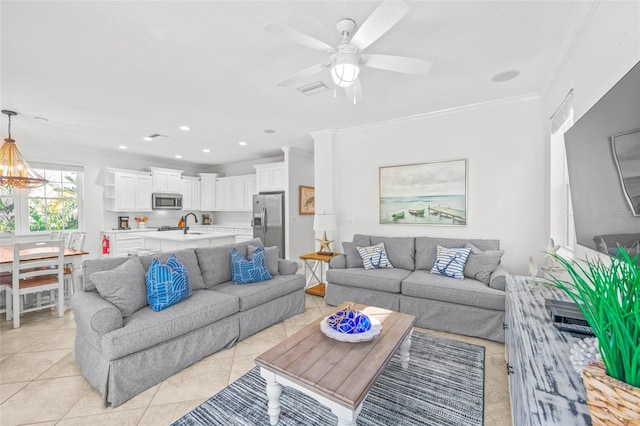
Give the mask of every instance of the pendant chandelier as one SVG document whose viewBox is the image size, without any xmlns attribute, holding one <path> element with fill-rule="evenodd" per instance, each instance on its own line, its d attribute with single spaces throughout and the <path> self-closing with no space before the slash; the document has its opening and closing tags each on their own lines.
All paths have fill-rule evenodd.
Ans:
<svg viewBox="0 0 640 426">
<path fill-rule="evenodd" d="M 20 189 L 39 187 L 49 182 L 41 176 L 32 168 L 28 164 L 19 151 L 16 145 L 15 140 L 11 138 L 11 117 L 17 115 L 15 111 L 3 110 L 0 112 L 8 116 L 8 138 L 5 138 L 3 144 L 0 148 L 0 186 L 9 186 Z"/>
</svg>

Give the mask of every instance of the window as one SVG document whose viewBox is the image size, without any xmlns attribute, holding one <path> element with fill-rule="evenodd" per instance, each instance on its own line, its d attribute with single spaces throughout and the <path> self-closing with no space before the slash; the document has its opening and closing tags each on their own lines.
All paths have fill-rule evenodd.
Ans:
<svg viewBox="0 0 640 426">
<path fill-rule="evenodd" d="M 29 190 L 4 188 L 0 189 L 0 232 L 14 232 L 19 235 L 37 232 L 46 232 L 56 230 L 77 230 L 81 229 L 82 179 L 82 168 L 78 167 L 31 163 L 34 168 L 49 181 L 46 185 Z"/>
<path fill-rule="evenodd" d="M 14 199 L 12 188 L 3 186 L 0 189 L 0 233 L 13 233 L 15 230 Z"/>
</svg>

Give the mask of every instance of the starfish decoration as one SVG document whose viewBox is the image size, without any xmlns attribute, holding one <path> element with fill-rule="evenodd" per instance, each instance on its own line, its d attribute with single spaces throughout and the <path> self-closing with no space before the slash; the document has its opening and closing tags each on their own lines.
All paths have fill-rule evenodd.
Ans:
<svg viewBox="0 0 640 426">
<path fill-rule="evenodd" d="M 330 244 L 334 240 L 328 240 L 327 236 L 326 235 L 326 231 L 325 231 L 322 239 L 316 239 L 320 244 L 320 249 L 318 253 L 331 253 Z"/>
</svg>

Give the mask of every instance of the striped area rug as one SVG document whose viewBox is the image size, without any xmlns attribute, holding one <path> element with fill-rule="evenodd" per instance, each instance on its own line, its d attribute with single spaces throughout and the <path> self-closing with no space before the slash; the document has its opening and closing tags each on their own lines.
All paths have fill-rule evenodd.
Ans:
<svg viewBox="0 0 640 426">
<path fill-rule="evenodd" d="M 469 344 L 414 331 L 412 340 L 410 365 L 406 371 L 402 369 L 398 354 L 395 355 L 369 392 L 357 421 L 358 426 L 423 425 L 462 425 L 466 426 L 483 425 L 484 397 L 484 347 Z M 198 425 L 252 426 L 257 425 L 269 425 L 264 379 L 260 376 L 258 366 L 172 424 L 177 426 Z M 283 387 L 280 403 L 282 409 L 278 425 L 284 426 L 299 425 L 335 425 L 338 419 L 326 408 L 311 398 L 291 388 Z"/>
</svg>

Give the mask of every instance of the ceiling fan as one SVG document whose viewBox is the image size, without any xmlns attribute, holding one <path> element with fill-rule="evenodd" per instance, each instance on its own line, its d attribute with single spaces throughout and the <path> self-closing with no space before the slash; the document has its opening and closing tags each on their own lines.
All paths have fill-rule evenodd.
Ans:
<svg viewBox="0 0 640 426">
<path fill-rule="evenodd" d="M 348 17 L 337 22 L 336 27 L 342 38 L 341 43 L 335 48 L 313 37 L 282 25 L 274 23 L 268 23 L 262 28 L 267 32 L 281 36 L 304 46 L 331 54 L 329 59 L 292 75 L 277 83 L 280 86 L 289 86 L 302 81 L 329 68 L 333 82 L 339 87 L 345 88 L 345 92 L 348 98 L 355 102 L 362 98 L 362 87 L 358 77 L 362 66 L 416 75 L 425 75 L 432 66 L 432 62 L 420 59 L 398 56 L 361 53 L 376 41 L 401 20 L 409 12 L 409 7 L 406 3 L 399 1 L 386 1 L 381 4 L 365 21 L 354 34 L 356 22 Z"/>
</svg>

